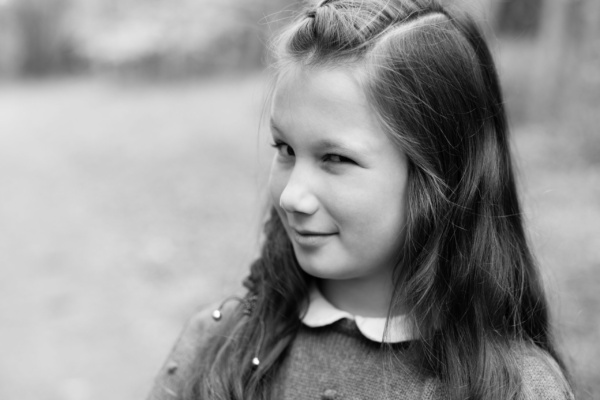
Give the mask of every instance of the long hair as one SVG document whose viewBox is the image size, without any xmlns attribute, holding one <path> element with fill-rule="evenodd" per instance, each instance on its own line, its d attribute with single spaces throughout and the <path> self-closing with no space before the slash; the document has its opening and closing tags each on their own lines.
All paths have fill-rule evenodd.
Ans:
<svg viewBox="0 0 600 400">
<path fill-rule="evenodd" d="M 409 164 L 406 234 L 399 246 L 402 255 L 394 276 L 395 287 L 389 315 L 401 306 L 408 310 L 418 339 L 411 344 L 421 356 L 423 371 L 437 376 L 445 385 L 450 399 L 527 399 L 519 368 L 518 350 L 526 347 L 535 349 L 567 374 L 551 338 L 548 306 L 541 280 L 525 236 L 510 154 L 507 123 L 500 86 L 491 54 L 477 26 L 467 15 L 456 16 L 432 0 L 326 0 L 308 7 L 275 41 L 276 70 L 281 71 L 291 64 L 307 67 L 353 67 L 360 76 L 366 94 L 387 134 L 407 156 Z M 277 213 L 273 209 L 265 228 L 265 239 L 260 258 L 253 265 L 248 279 L 250 290 L 258 298 L 254 313 L 232 320 L 228 335 L 216 337 L 205 346 L 187 394 L 188 399 L 269 399 L 272 381 L 301 325 L 297 317 L 302 313 L 311 279 L 299 266 Z M 255 370 L 250 362 L 256 349 L 260 349 L 261 364 Z"/>
</svg>

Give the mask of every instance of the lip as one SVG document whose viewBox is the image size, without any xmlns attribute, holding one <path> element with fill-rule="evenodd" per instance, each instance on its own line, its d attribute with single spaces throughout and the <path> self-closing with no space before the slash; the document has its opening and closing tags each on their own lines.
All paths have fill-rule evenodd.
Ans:
<svg viewBox="0 0 600 400">
<path fill-rule="evenodd" d="M 292 229 L 292 238 L 294 242 L 301 246 L 306 247 L 317 247 L 325 243 L 333 236 L 338 233 L 328 233 L 303 230 Z"/>
</svg>

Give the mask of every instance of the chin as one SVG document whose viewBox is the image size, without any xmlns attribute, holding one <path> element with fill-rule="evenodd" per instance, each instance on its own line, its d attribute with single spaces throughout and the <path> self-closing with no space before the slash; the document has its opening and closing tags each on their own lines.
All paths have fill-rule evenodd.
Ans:
<svg viewBox="0 0 600 400">
<path fill-rule="evenodd" d="M 350 279 L 354 278 L 356 274 L 354 274 L 346 269 L 338 266 L 333 265 L 330 263 L 324 263 L 306 262 L 306 260 L 299 260 L 299 264 L 303 271 L 315 278 L 329 280 L 339 280 Z"/>
</svg>

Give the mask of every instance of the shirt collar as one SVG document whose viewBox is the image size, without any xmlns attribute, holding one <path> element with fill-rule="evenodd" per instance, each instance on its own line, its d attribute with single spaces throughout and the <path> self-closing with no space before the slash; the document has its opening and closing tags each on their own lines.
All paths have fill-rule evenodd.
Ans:
<svg viewBox="0 0 600 400">
<path fill-rule="evenodd" d="M 404 315 L 393 316 L 390 320 L 388 333 L 384 338 L 385 326 L 387 318 L 365 317 L 351 314 L 336 308 L 324 297 L 314 284 L 310 291 L 308 308 L 306 313 L 302 319 L 302 323 L 307 326 L 313 328 L 326 326 L 345 318 L 355 321 L 357 327 L 364 337 L 375 342 L 396 343 L 413 339 L 407 317 Z"/>
</svg>

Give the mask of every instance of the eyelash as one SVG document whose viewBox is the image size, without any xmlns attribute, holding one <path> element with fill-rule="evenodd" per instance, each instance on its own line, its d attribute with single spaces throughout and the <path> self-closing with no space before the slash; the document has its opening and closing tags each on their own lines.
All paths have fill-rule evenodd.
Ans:
<svg viewBox="0 0 600 400">
<path fill-rule="evenodd" d="M 292 148 L 284 142 L 276 140 L 270 145 L 274 148 L 282 155 L 286 157 L 291 157 L 295 155 Z M 337 154 L 326 154 L 322 160 L 331 162 L 335 164 L 343 164 L 347 163 L 352 164 L 357 164 L 353 160 L 347 157 Z M 292 152 L 292 154 L 286 154 L 282 153 L 284 146 L 287 146 Z M 332 161 L 331 159 L 336 157 L 340 160 L 337 161 Z"/>
<path fill-rule="evenodd" d="M 274 148 L 281 154 L 285 156 L 292 156 L 293 154 L 282 154 L 282 150 L 284 146 L 287 146 L 292 152 L 293 153 L 293 149 L 291 149 L 291 147 L 285 143 L 281 141 L 276 140 L 270 145 Z"/>
<path fill-rule="evenodd" d="M 336 163 L 346 163 L 355 164 L 355 162 L 349 158 L 341 155 L 335 154 L 326 154 L 324 158 L 328 161 L 330 161 Z M 339 161 L 332 161 L 331 158 L 332 158 L 335 157 L 339 158 Z"/>
</svg>

